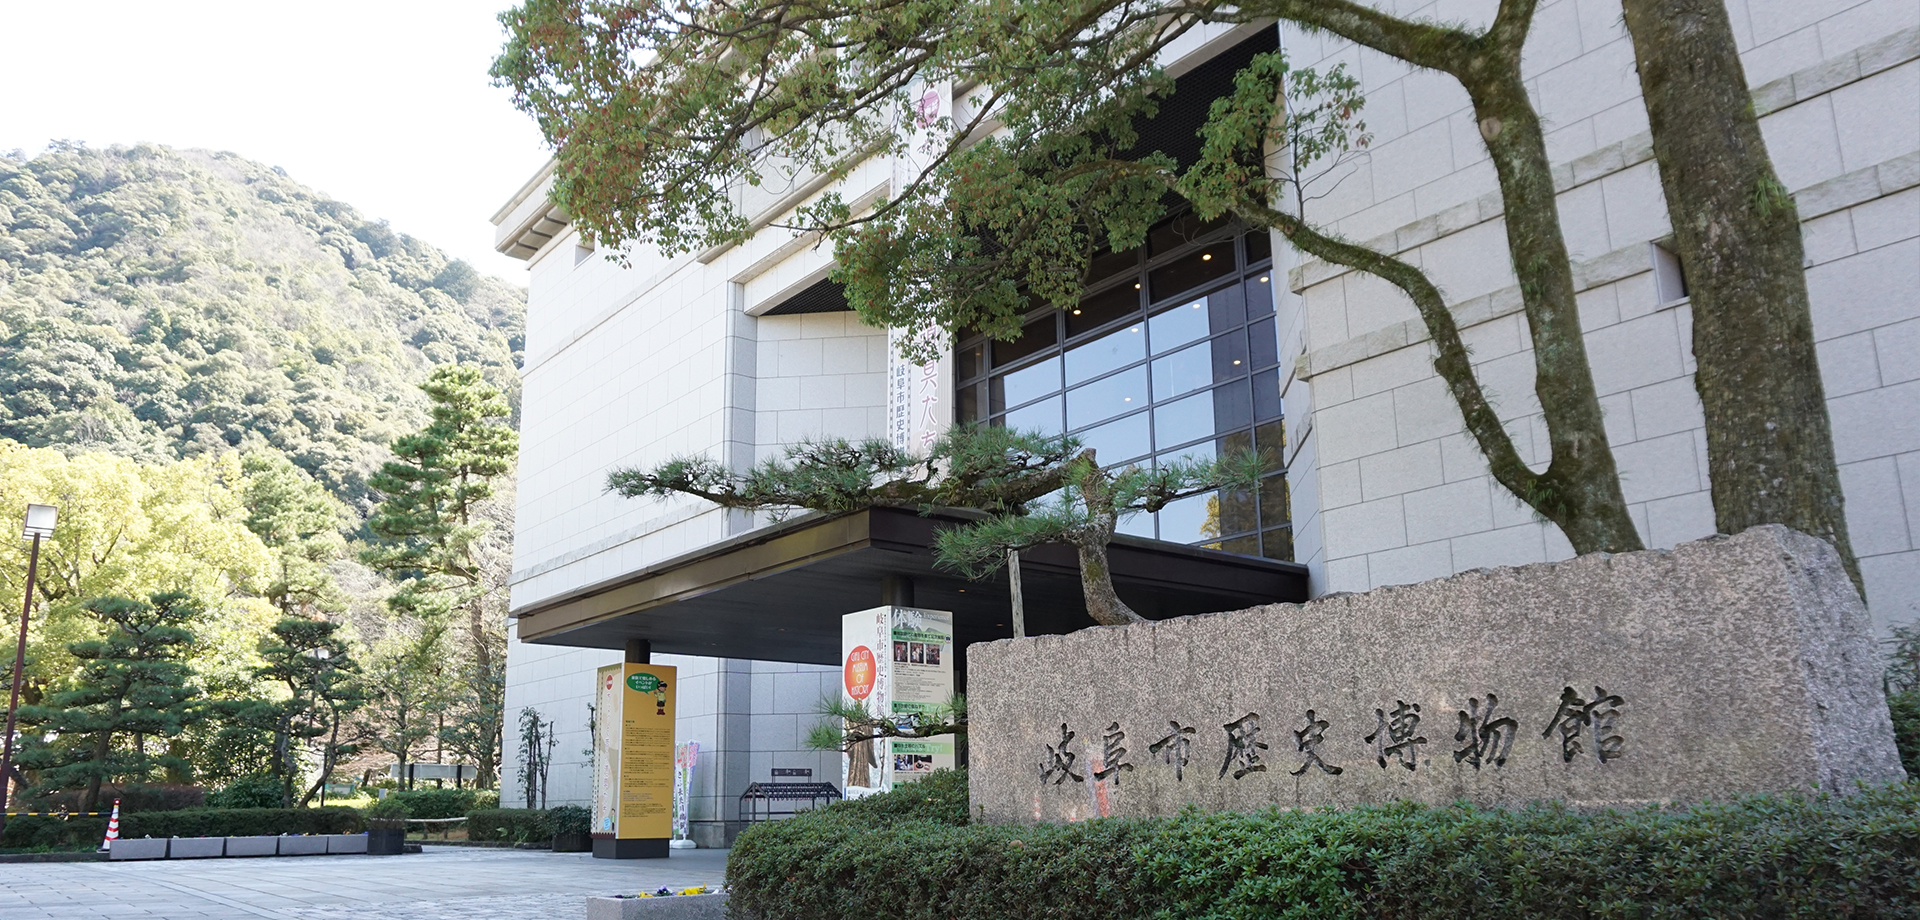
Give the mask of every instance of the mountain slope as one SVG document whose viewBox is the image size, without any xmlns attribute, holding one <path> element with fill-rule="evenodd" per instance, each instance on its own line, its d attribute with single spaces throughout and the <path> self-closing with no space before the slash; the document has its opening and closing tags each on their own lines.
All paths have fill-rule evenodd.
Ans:
<svg viewBox="0 0 1920 920">
<path fill-rule="evenodd" d="M 271 168 L 236 155 L 144 145 L 98 149 L 60 144 L 35 157 L 0 156 L 0 438 L 70 451 L 105 450 L 144 458 L 183 457 L 267 445 L 277 448 L 362 512 L 368 503 L 365 482 L 396 435 L 416 428 L 424 419 L 425 398 L 415 387 L 435 364 L 460 361 L 481 365 L 491 380 L 517 397 L 516 369 L 522 337 L 526 293 L 318 193 Z"/>
</svg>

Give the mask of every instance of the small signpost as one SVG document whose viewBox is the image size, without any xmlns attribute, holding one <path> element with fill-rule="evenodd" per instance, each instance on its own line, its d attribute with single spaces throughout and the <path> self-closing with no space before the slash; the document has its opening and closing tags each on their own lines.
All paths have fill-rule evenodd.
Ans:
<svg viewBox="0 0 1920 920">
<path fill-rule="evenodd" d="M 592 823 L 593 855 L 597 858 L 666 858 L 669 853 L 669 841 L 674 835 L 674 801 L 676 785 L 674 692 L 678 679 L 673 666 L 629 662 L 605 667 L 597 671 L 594 794 Z"/>
</svg>

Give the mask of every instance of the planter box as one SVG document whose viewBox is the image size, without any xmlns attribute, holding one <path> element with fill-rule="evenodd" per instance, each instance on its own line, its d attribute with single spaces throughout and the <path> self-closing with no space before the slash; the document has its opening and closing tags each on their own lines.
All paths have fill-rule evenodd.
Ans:
<svg viewBox="0 0 1920 920">
<path fill-rule="evenodd" d="M 638 898 L 590 897 L 587 901 L 586 920 L 726 920 L 726 895 L 716 893 L 701 895 L 677 895 L 666 897 Z"/>
<path fill-rule="evenodd" d="M 311 835 L 309 836 L 284 836 L 279 838 L 278 856 L 323 855 L 327 853 L 327 835 Z"/>
<path fill-rule="evenodd" d="M 124 860 L 165 859 L 168 851 L 168 840 L 164 838 L 146 838 L 142 839 L 117 839 L 110 844 L 110 859 L 115 861 Z"/>
<path fill-rule="evenodd" d="M 366 834 L 349 834 L 347 835 L 328 835 L 326 852 L 331 855 L 336 854 L 366 854 L 368 850 L 368 838 Z"/>
<path fill-rule="evenodd" d="M 225 855 L 225 837 L 174 837 L 169 840 L 167 859 L 219 858 Z"/>
<path fill-rule="evenodd" d="M 366 853 L 370 855 L 399 855 L 405 851 L 405 833 L 403 829 L 393 828 L 370 828 L 366 835 L 367 840 Z"/>
<path fill-rule="evenodd" d="M 272 836 L 225 837 L 225 856 L 230 857 L 256 857 L 277 855 L 279 838 Z"/>
<path fill-rule="evenodd" d="M 592 839 L 589 833 L 562 833 L 553 835 L 551 849 L 556 852 L 590 852 L 592 848 Z"/>
</svg>

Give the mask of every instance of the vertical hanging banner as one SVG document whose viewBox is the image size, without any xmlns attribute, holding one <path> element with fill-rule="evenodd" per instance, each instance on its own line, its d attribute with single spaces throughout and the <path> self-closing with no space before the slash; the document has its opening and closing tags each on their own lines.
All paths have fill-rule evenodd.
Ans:
<svg viewBox="0 0 1920 920">
<path fill-rule="evenodd" d="M 936 439 L 954 424 L 952 360 L 946 334 L 936 327 L 915 330 L 899 329 L 889 330 L 888 403 L 888 438 L 895 448 L 921 454 L 927 453 Z M 914 183 L 944 148 L 951 129 L 952 95 L 950 83 L 917 84 L 902 117 L 906 119 L 907 149 L 895 158 L 893 188 L 903 190 Z M 900 357 L 899 349 L 903 339 L 933 340 L 942 356 L 927 364 L 913 364 Z M 899 283 L 917 283 L 908 277 Z"/>
<path fill-rule="evenodd" d="M 620 803 L 616 837 L 620 839 L 669 839 L 672 835 L 674 778 L 674 688 L 678 680 L 672 666 L 624 663 L 620 765 Z"/>
<path fill-rule="evenodd" d="M 590 832 L 597 837 L 611 838 L 615 835 L 618 810 L 618 794 L 619 756 L 621 748 L 621 723 L 622 665 L 614 664 L 597 669 L 593 719 L 592 810 Z"/>
<path fill-rule="evenodd" d="M 674 765 L 675 793 L 673 824 L 674 847 L 691 846 L 689 814 L 692 775 L 697 759 L 699 748 L 698 742 L 690 742 L 675 748 Z"/>
<path fill-rule="evenodd" d="M 630 858 L 666 855 L 666 842 L 673 834 L 675 785 L 674 708 L 675 668 L 663 665 L 624 663 L 598 669 L 596 689 L 592 830 L 596 858 Z"/>
<path fill-rule="evenodd" d="M 902 725 L 917 717 L 930 717 L 950 701 L 954 689 L 952 616 L 950 612 L 888 606 L 843 616 L 843 701 L 863 704 L 869 713 L 884 714 Z M 884 738 L 858 743 L 843 755 L 843 786 L 850 798 L 890 789 L 896 783 L 914 781 L 937 769 L 955 766 L 954 738 L 949 734 L 922 739 Z"/>
</svg>

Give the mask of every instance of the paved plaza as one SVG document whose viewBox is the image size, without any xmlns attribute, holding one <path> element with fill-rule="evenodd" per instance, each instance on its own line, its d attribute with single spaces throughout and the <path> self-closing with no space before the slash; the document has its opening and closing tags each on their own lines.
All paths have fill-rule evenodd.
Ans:
<svg viewBox="0 0 1920 920">
<path fill-rule="evenodd" d="M 179 861 L 0 864 L 0 917 L 9 920 L 78 920 L 84 918 L 164 918 L 168 920 L 250 920 L 255 917 L 294 920 L 556 920 L 585 917 L 584 896 L 630 893 L 662 887 L 718 886 L 723 880 L 726 850 L 675 851 L 669 860 L 594 860 L 589 855 L 530 850 L 486 849 L 428 845 L 423 853 L 395 857 L 333 856 Z"/>
</svg>

